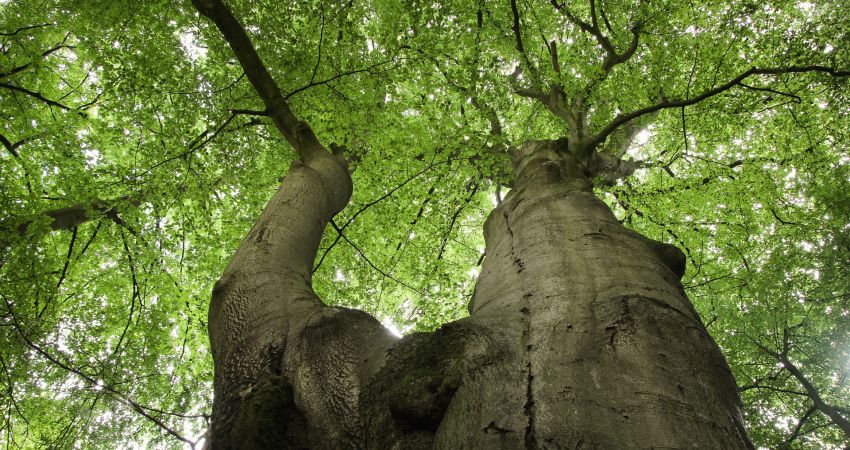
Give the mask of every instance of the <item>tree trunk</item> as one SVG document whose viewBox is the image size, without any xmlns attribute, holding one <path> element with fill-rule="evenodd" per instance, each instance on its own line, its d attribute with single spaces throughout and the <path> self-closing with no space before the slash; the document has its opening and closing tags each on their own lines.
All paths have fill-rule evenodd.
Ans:
<svg viewBox="0 0 850 450">
<path fill-rule="evenodd" d="M 725 361 L 679 284 L 685 257 L 674 247 L 655 242 L 621 226 L 605 204 L 596 198 L 579 166 L 551 140 L 524 143 L 514 157 L 515 187 L 484 223 L 488 253 L 470 307 L 470 317 L 444 326 L 433 334 L 417 333 L 396 341 L 365 313 L 322 306 L 310 288 L 310 269 L 324 225 L 345 202 L 320 200 L 327 185 L 343 179 L 338 169 L 331 178 L 306 165 L 293 168 L 215 288 L 209 323 L 216 371 L 212 448 L 623 448 L 753 448 L 743 427 L 735 382 Z"/>
</svg>

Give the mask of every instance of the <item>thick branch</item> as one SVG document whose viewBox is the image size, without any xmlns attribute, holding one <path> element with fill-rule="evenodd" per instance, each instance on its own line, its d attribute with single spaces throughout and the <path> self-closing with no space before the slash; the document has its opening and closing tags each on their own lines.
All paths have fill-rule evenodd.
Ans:
<svg viewBox="0 0 850 450">
<path fill-rule="evenodd" d="M 616 52 L 610 53 L 603 64 L 603 69 L 607 74 L 616 64 L 621 64 L 629 60 L 635 53 L 638 47 L 640 33 L 637 27 L 631 29 L 632 35 L 632 39 L 626 51 L 621 54 L 617 54 Z"/>
<path fill-rule="evenodd" d="M 25 142 L 23 140 L 13 143 L 0 132 L 0 142 L 7 150 L 11 154 L 16 158 L 20 158 L 20 156 L 17 152 L 16 149 Z"/>
<path fill-rule="evenodd" d="M 681 100 L 664 100 L 653 105 L 624 114 L 619 115 L 586 143 L 590 148 L 594 148 L 606 140 L 611 133 L 621 126 L 635 119 L 663 109 L 680 108 L 696 104 L 738 86 L 747 78 L 754 75 L 771 75 L 814 72 L 825 73 L 834 77 L 850 77 L 850 71 L 845 71 L 823 66 L 812 65 L 810 66 L 796 66 L 784 68 L 751 68 L 724 84 L 687 99 Z"/>
<path fill-rule="evenodd" d="M 605 52 L 605 58 L 602 65 L 603 74 L 602 77 L 604 79 L 614 66 L 622 63 L 630 59 L 637 49 L 639 41 L 639 28 L 634 26 L 631 30 L 632 34 L 632 39 L 629 46 L 622 54 L 618 53 L 615 47 L 608 37 L 603 34 L 599 26 L 596 9 L 596 0 L 591 0 L 589 2 L 591 17 L 591 24 L 580 19 L 571 13 L 565 4 L 560 4 L 555 0 L 550 0 L 550 2 L 555 8 L 566 16 L 568 20 L 577 26 L 583 31 L 592 35 Z M 610 29 L 610 25 L 605 17 L 606 26 Z"/>
<path fill-rule="evenodd" d="M 119 225 L 125 223 L 119 216 L 114 202 L 105 202 L 101 200 L 93 200 L 89 205 L 79 204 L 68 207 L 43 211 L 39 216 L 48 216 L 51 230 L 64 230 L 73 229 L 86 222 L 101 216 L 105 216 Z M 13 218 L 0 223 L 0 230 L 7 230 L 21 237 L 25 236 L 29 228 L 38 219 L 26 219 L 22 221 Z M 0 239 L 0 267 L 4 263 L 6 251 L 12 246 L 12 242 Z M 129 199 L 125 197 L 119 200 L 125 201 Z"/>
<path fill-rule="evenodd" d="M 557 45 L 556 41 L 552 40 L 549 44 L 549 49 L 552 66 L 554 72 L 559 75 L 561 74 L 561 70 L 558 56 Z"/>
<path fill-rule="evenodd" d="M 543 93 L 534 89 L 524 88 L 519 86 L 514 82 L 512 86 L 514 93 L 523 97 L 539 100 L 545 104 L 546 95 Z"/>
<path fill-rule="evenodd" d="M 631 146 L 638 134 L 647 129 L 649 121 L 641 120 L 628 123 L 614 131 L 603 148 L 599 152 L 622 158 Z"/>
<path fill-rule="evenodd" d="M 221 32 L 236 56 L 253 86 L 263 101 L 269 114 L 277 128 L 304 161 L 327 152 L 306 123 L 301 121 L 293 114 L 280 89 L 265 66 L 241 24 L 222 0 L 191 0 L 201 14 L 212 20 Z"/>
</svg>

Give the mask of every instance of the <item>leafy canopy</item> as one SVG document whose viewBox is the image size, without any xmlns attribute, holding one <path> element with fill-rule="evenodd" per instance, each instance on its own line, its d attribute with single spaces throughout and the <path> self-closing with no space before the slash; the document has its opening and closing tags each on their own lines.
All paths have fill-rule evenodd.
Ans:
<svg viewBox="0 0 850 450">
<path fill-rule="evenodd" d="M 430 330 L 464 315 L 485 249 L 480 225 L 510 184 L 504 145 L 571 135 L 570 115 L 544 103 L 537 94 L 556 91 L 585 103 L 583 128 L 591 137 L 625 114 L 667 101 L 668 105 L 631 122 L 632 135 L 601 140 L 599 150 L 619 151 L 642 166 L 630 178 L 600 184 L 599 193 L 628 227 L 683 248 L 689 260 L 684 286 L 728 358 L 742 390 L 750 432 L 760 447 L 837 448 L 848 438 L 822 404 L 846 418 L 850 413 L 850 297 L 846 281 L 850 275 L 850 131 L 847 79 L 824 70 L 754 73 L 703 99 L 753 68 L 821 67 L 845 72 L 850 65 L 847 2 L 519 1 L 359 1 L 229 2 L 297 115 L 310 123 L 323 143 L 347 148 L 355 186 L 352 201 L 327 231 L 316 262 L 313 287 L 326 302 L 365 309 L 399 332 Z M 0 219 L 2 226 L 0 264 L 0 437 L 9 448 L 180 448 L 199 440 L 209 418 L 212 372 L 205 329 L 209 290 L 295 156 L 262 111 L 262 104 L 217 30 L 184 1 L 1 0 L 0 9 Z"/>
</svg>

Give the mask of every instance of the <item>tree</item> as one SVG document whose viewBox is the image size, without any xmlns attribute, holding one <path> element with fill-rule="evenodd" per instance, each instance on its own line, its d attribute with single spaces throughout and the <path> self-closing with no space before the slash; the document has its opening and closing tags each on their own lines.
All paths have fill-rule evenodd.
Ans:
<svg viewBox="0 0 850 450">
<path fill-rule="evenodd" d="M 97 5 L 58 2 L 4 6 L 2 67 L 4 226 L 2 263 L 4 438 L 12 446 L 108 446 L 120 440 L 163 446 L 198 443 L 197 433 L 213 416 L 206 439 L 214 448 L 315 447 L 672 447 L 753 448 L 748 432 L 759 446 L 828 447 L 847 441 L 847 210 L 847 50 L 841 47 L 846 6 L 792 2 L 716 4 L 574 2 L 296 3 L 279 7 L 214 0 L 193 0 L 193 4 Z M 208 410 L 211 371 L 204 335 L 208 329 L 215 370 L 215 404 Z M 414 332 L 399 340 L 382 323 Z M 285 160 L 293 160 L 272 196 Z M 486 214 L 483 243 L 476 232 Z"/>
</svg>

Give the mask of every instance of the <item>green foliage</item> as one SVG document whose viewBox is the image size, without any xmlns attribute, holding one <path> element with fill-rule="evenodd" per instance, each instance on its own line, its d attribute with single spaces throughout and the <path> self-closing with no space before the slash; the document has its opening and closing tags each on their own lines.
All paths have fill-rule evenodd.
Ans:
<svg viewBox="0 0 850 450">
<path fill-rule="evenodd" d="M 212 363 L 206 337 L 206 313 L 211 287 L 295 156 L 266 116 L 250 114 L 263 106 L 219 32 L 184 1 L 0 0 L 0 244 L 0 440 L 10 448 L 180 448 L 203 434 L 211 402 Z M 597 131 L 619 114 L 651 105 L 660 98 L 687 99 L 727 82 L 750 67 L 824 66 L 848 70 L 847 2 L 705 2 L 659 1 L 595 2 L 606 17 L 600 26 L 618 52 L 628 48 L 632 27 L 639 26 L 641 42 L 632 58 L 604 74 L 602 47 L 548 2 L 517 2 L 525 55 L 518 53 L 510 2 L 302 1 L 290 2 L 229 2 L 298 116 L 310 123 L 323 143 L 344 146 L 351 157 L 355 190 L 350 205 L 333 220 L 345 237 L 329 227 L 317 256 L 313 287 L 326 302 L 361 308 L 403 332 L 427 331 L 465 315 L 484 249 L 481 225 L 506 181 L 507 159 L 499 144 L 565 136 L 567 126 L 539 102 L 516 94 L 514 90 L 557 86 L 569 96 L 587 93 L 589 130 Z M 689 257 L 684 286 L 728 358 L 741 388 L 751 434 L 760 447 L 837 448 L 848 438 L 820 411 L 810 412 L 811 396 L 770 352 L 783 353 L 801 369 L 825 401 L 850 417 L 850 261 L 850 128 L 847 80 L 819 73 L 750 76 L 743 84 L 691 106 L 660 111 L 626 154 L 646 163 L 634 176 L 600 192 L 627 225 L 651 237 L 680 246 Z M 88 221 L 54 231 L 46 211 L 82 205 L 89 209 Z M 565 5 L 581 20 L 591 20 L 587 1 Z M 560 73 L 552 66 L 550 42 L 556 42 Z M 504 133 L 491 133 L 495 117 Z"/>
</svg>

